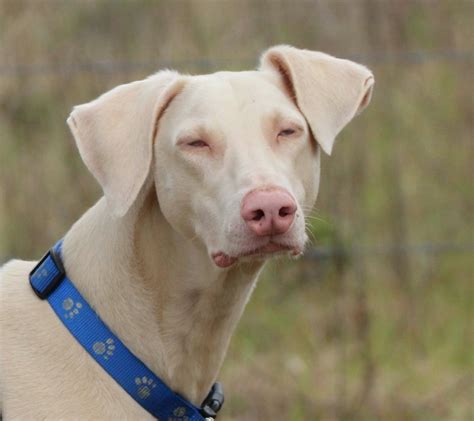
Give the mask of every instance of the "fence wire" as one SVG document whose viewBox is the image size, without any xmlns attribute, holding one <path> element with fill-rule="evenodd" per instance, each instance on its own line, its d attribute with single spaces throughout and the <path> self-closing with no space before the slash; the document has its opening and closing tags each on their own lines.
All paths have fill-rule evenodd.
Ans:
<svg viewBox="0 0 474 421">
<path fill-rule="evenodd" d="M 85 73 L 110 74 L 145 70 L 154 71 L 159 68 L 170 68 L 185 69 L 190 67 L 209 70 L 220 68 L 235 68 L 237 64 L 240 66 L 255 67 L 256 61 L 254 57 L 210 59 L 204 58 L 200 59 L 160 60 L 131 61 L 109 60 L 102 60 L 67 63 L 50 63 L 28 64 L 24 63 L 18 64 L 0 64 L 0 77 L 24 76 L 71 75 Z M 349 59 L 360 61 L 373 65 L 382 64 L 399 64 L 412 65 L 438 61 L 443 61 L 461 63 L 474 63 L 474 51 L 443 50 L 431 52 L 425 51 L 379 52 L 352 54 L 344 55 Z"/>
<path fill-rule="evenodd" d="M 420 243 L 422 244 L 402 245 L 388 245 L 362 246 L 358 245 L 345 247 L 337 247 L 315 246 L 307 250 L 304 255 L 304 259 L 315 260 L 323 260 L 337 258 L 363 256 L 381 257 L 401 254 L 402 253 L 407 253 L 411 255 L 428 255 L 451 254 L 460 254 L 474 252 L 474 244 L 435 243 Z"/>
</svg>

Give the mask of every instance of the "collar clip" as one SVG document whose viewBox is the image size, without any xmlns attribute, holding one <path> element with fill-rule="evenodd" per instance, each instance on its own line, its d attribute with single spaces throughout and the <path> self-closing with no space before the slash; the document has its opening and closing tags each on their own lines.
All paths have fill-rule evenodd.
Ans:
<svg viewBox="0 0 474 421">
<path fill-rule="evenodd" d="M 203 402 L 201 406 L 201 414 L 206 417 L 206 421 L 211 421 L 215 419 L 224 402 L 224 393 L 222 385 L 216 381 L 212 387 L 208 395 Z"/>
</svg>

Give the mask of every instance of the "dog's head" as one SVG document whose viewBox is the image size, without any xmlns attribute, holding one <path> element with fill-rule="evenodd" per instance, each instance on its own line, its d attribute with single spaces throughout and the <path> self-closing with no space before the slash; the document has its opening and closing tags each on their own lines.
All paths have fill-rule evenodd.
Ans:
<svg viewBox="0 0 474 421">
<path fill-rule="evenodd" d="M 265 257 L 279 253 L 299 254 L 303 250 L 306 239 L 304 218 L 316 200 L 319 185 L 320 149 L 330 155 L 336 136 L 345 125 L 368 105 L 374 81 L 371 71 L 360 65 L 324 54 L 285 46 L 277 46 L 264 53 L 259 70 L 244 72 L 223 72 L 200 76 L 186 76 L 170 71 L 163 71 L 141 81 L 119 86 L 90 103 L 75 107 L 68 121 L 86 165 L 102 186 L 111 214 L 121 218 L 132 208 L 148 180 L 153 180 L 162 213 L 172 227 L 182 235 L 202 242 L 216 266 L 227 267 L 239 260 Z"/>
</svg>

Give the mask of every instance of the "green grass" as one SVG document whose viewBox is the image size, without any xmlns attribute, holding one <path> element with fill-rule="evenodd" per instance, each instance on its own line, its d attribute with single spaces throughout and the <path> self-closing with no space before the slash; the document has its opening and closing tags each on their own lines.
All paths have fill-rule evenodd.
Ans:
<svg viewBox="0 0 474 421">
<path fill-rule="evenodd" d="M 242 402 L 259 401 L 265 407 L 273 407 L 282 398 L 285 402 L 281 419 L 303 420 L 309 417 L 356 419 L 378 419 L 382 416 L 391 419 L 468 419 L 471 409 L 470 379 L 468 367 L 472 367 L 471 320 L 465 316 L 471 312 L 470 279 L 451 280 L 452 267 L 466 264 L 465 256 L 446 258 L 438 267 L 439 272 L 415 290 L 416 309 L 410 309 L 405 291 L 401 292 L 396 280 L 371 276 L 365 278 L 367 339 L 363 338 L 360 302 L 357 297 L 359 288 L 352 269 L 346 273 L 343 287 L 336 287 L 340 294 L 335 294 L 335 284 L 342 282 L 331 273 L 323 280 L 314 279 L 294 287 L 287 281 L 281 285 L 282 268 L 269 267 L 261 281 L 232 341 L 229 357 L 225 365 L 222 376 L 230 395 L 227 408 L 230 419 L 246 419 L 245 410 L 242 416 Z M 262 386 L 242 389 L 240 385 L 251 385 L 256 382 Z M 368 391 L 364 392 L 364 379 L 369 376 Z M 281 292 L 284 287 L 289 293 Z"/>
</svg>

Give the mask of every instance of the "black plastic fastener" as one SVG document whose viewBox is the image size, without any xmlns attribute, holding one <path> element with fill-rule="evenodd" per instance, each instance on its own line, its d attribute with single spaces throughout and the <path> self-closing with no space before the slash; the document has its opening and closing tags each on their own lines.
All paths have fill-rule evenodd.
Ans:
<svg viewBox="0 0 474 421">
<path fill-rule="evenodd" d="M 208 395 L 203 402 L 201 406 L 201 413 L 204 417 L 208 417 L 215 418 L 217 414 L 222 407 L 224 402 L 224 393 L 222 385 L 220 383 L 216 382 L 212 387 Z"/>
<path fill-rule="evenodd" d="M 65 270 L 60 258 L 52 247 L 41 259 L 38 263 L 29 274 L 30 285 L 37 296 L 42 300 L 47 299 L 50 294 L 57 288 L 65 276 Z M 35 273 L 41 266 L 48 257 L 51 257 L 56 267 L 58 272 L 57 274 L 43 291 L 40 291 L 36 289 L 32 282 L 32 278 Z"/>
</svg>

